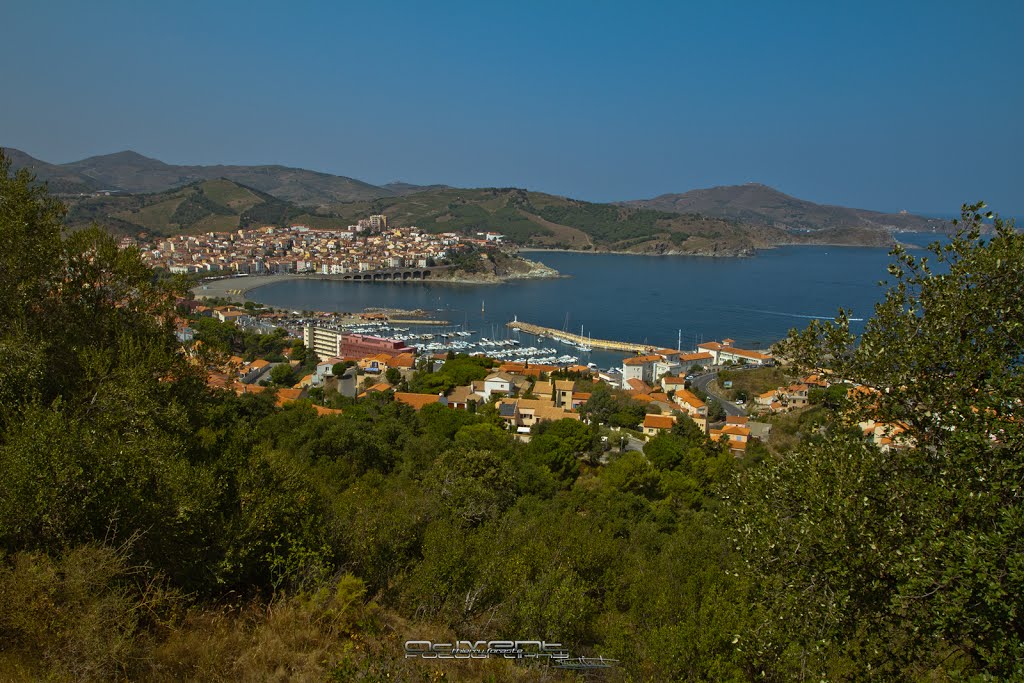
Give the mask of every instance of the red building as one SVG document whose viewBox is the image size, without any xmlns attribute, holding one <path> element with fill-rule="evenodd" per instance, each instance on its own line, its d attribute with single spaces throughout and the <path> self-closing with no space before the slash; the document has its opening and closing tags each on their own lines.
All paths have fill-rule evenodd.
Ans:
<svg viewBox="0 0 1024 683">
<path fill-rule="evenodd" d="M 407 345 L 404 341 L 387 339 L 365 335 L 345 333 L 341 335 L 339 347 L 341 356 L 362 358 L 384 353 L 395 355 L 402 353 L 415 353 L 416 349 Z"/>
</svg>

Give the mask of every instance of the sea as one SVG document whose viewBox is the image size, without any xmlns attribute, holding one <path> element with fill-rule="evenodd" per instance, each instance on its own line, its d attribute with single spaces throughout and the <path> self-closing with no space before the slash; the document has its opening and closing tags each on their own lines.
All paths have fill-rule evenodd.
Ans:
<svg viewBox="0 0 1024 683">
<path fill-rule="evenodd" d="M 371 307 L 424 310 L 430 318 L 447 320 L 445 328 L 412 326 L 408 335 L 417 336 L 455 330 L 473 331 L 473 339 L 519 339 L 522 345 L 552 348 L 603 368 L 619 365 L 625 354 L 599 350 L 584 352 L 569 345 L 508 330 L 506 323 L 517 320 L 597 338 L 691 349 L 701 342 L 731 338 L 741 348 L 764 349 L 815 319 L 829 320 L 843 307 L 854 319 L 851 330 L 858 334 L 884 294 L 891 256 L 885 248 L 818 246 L 790 246 L 760 251 L 754 257 L 740 258 L 523 251 L 523 256 L 547 264 L 567 277 L 555 279 L 528 280 L 489 285 L 434 283 L 372 283 L 323 280 L 288 280 L 252 289 L 247 296 L 255 301 L 285 309 L 356 312 Z M 903 243 L 925 245 L 937 239 L 933 234 L 902 233 L 899 237 Z"/>
</svg>

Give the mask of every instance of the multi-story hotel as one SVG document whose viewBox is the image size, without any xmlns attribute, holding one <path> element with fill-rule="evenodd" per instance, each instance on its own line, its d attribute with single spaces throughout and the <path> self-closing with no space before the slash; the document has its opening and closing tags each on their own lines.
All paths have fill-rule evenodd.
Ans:
<svg viewBox="0 0 1024 683">
<path fill-rule="evenodd" d="M 304 344 L 321 358 L 342 357 L 362 358 L 384 353 L 395 355 L 402 353 L 415 353 L 417 348 L 409 346 L 403 341 L 349 333 L 307 324 L 304 329 Z"/>
</svg>

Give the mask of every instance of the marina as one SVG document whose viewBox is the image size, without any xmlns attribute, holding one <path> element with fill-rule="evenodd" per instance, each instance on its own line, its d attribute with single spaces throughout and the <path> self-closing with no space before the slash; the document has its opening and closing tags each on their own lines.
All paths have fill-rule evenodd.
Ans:
<svg viewBox="0 0 1024 683">
<path fill-rule="evenodd" d="M 503 327 L 492 326 L 491 337 L 481 337 L 477 331 L 446 326 L 434 331 L 414 332 L 410 334 L 410 328 L 396 325 L 397 321 L 363 322 L 343 323 L 327 326 L 352 333 L 379 337 L 397 341 L 403 341 L 416 347 L 421 353 L 432 354 L 462 353 L 473 356 L 485 356 L 503 362 L 567 366 L 581 364 L 581 354 L 587 354 L 584 349 L 574 349 L 576 353 L 566 352 L 550 345 L 537 345 L 523 342 L 519 337 L 517 330 L 511 328 L 514 335 L 503 339 L 496 338 Z M 567 340 L 551 340 L 572 346 Z M 404 325 L 411 321 L 400 321 Z M 522 330 L 528 334 L 530 330 Z"/>
</svg>

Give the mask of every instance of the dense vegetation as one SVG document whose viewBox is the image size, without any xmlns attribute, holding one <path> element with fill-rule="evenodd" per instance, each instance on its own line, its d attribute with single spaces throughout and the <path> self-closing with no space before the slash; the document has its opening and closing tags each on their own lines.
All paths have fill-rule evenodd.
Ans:
<svg viewBox="0 0 1024 683">
<path fill-rule="evenodd" d="M 348 223 L 343 220 L 318 213 L 252 188 L 222 178 L 197 182 L 176 189 L 146 194 L 76 197 L 69 199 L 70 208 L 65 217 L 66 225 L 78 230 L 96 222 L 115 234 L 157 236 L 214 231 L 225 231 L 269 225 L 285 226 L 294 223 L 304 223 L 320 227 L 340 227 Z"/>
<path fill-rule="evenodd" d="M 538 212 L 543 218 L 552 222 L 579 228 L 583 230 L 600 242 L 614 242 L 642 237 L 648 237 L 667 232 L 666 228 L 673 219 L 680 218 L 677 214 L 638 209 L 629 209 L 613 205 L 572 202 L 562 206 L 552 205 L 546 206 Z"/>
<path fill-rule="evenodd" d="M 505 234 L 510 241 L 523 245 L 591 249 L 595 247 L 625 249 L 658 243 L 676 249 L 704 249 L 718 245 L 722 250 L 745 249 L 762 242 L 767 235 L 732 221 L 708 218 L 693 214 L 684 215 L 606 204 L 591 203 L 515 188 L 490 188 L 470 189 L 440 188 L 399 197 L 383 197 L 371 201 L 342 204 L 332 207 L 339 217 L 351 222 L 378 213 L 388 214 L 392 225 L 415 225 L 428 231 L 470 233 L 493 231 Z M 691 237 L 698 239 L 688 244 Z"/>
<path fill-rule="evenodd" d="M 585 424 L 551 423 L 525 445 L 512 440 L 491 410 L 472 414 L 431 405 L 417 413 L 381 392 L 347 407 L 341 416 L 319 417 L 308 404 L 276 408 L 272 397 L 210 391 L 202 368 L 180 352 L 173 336 L 173 291 L 99 231 L 61 234 L 62 207 L 0 164 L 0 343 L 6 359 L 0 375 L 0 678 L 74 680 L 458 679 L 529 680 L 558 674 L 503 662 L 421 662 L 401 657 L 406 638 L 540 638 L 565 643 L 577 654 L 600 654 L 621 660 L 612 678 L 639 680 L 831 679 L 850 680 L 1024 675 L 1021 476 L 1024 472 L 1020 426 L 1024 239 L 1002 227 L 988 244 L 969 234 L 938 255 L 950 262 L 941 276 L 901 255 L 890 296 L 855 348 L 843 321 L 793 337 L 786 351 L 802 365 L 834 364 L 841 376 L 892 388 L 864 405 L 847 405 L 784 457 L 737 461 L 693 429 L 681 427 L 601 466 L 598 433 Z M 906 425 L 917 446 L 885 455 L 847 426 L 858 409 Z M 464 360 L 440 373 L 460 381 L 480 374 Z M 614 414 L 626 409 L 611 395 L 597 403 Z"/>
</svg>

